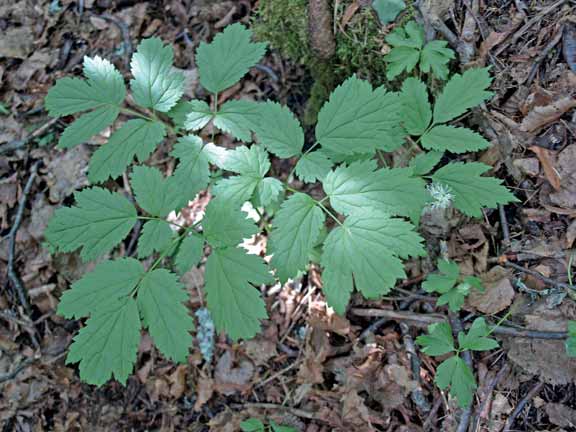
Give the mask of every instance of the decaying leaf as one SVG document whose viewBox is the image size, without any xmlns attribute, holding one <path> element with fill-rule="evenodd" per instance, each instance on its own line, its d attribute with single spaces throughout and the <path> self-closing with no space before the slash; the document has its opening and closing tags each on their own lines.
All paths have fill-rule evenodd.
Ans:
<svg viewBox="0 0 576 432">
<path fill-rule="evenodd" d="M 573 409 L 565 405 L 558 403 L 547 403 L 544 408 L 545 411 L 549 418 L 549 421 L 553 424 L 565 428 L 576 428 L 576 410 Z"/>
<path fill-rule="evenodd" d="M 534 133 L 546 126 L 556 121 L 567 112 L 576 106 L 576 99 L 571 97 L 563 97 L 547 105 L 538 106 L 534 106 L 532 110 L 529 112 L 520 125 L 520 130 L 527 132 Z"/>
<path fill-rule="evenodd" d="M 506 269 L 500 266 L 496 266 L 482 277 L 485 289 L 485 291 L 481 292 L 477 290 L 472 290 L 469 295 L 467 301 L 470 306 L 485 314 L 492 315 L 504 310 L 512 303 L 515 293 L 509 279 L 510 275 Z"/>
<path fill-rule="evenodd" d="M 243 392 L 249 390 L 251 381 L 254 375 L 255 369 L 254 364 L 249 360 L 245 358 L 235 358 L 231 351 L 227 350 L 219 359 L 216 366 L 215 375 L 216 391 L 225 395 L 230 395 L 239 392 Z"/>
</svg>

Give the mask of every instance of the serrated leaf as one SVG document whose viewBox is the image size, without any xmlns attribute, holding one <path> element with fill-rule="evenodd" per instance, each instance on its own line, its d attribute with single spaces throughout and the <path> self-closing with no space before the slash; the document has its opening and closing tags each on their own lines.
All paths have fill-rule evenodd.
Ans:
<svg viewBox="0 0 576 432">
<path fill-rule="evenodd" d="M 225 169 L 226 162 L 230 153 L 230 151 L 225 148 L 216 145 L 212 143 L 207 143 L 204 147 L 204 152 L 209 162 L 222 169 Z"/>
<path fill-rule="evenodd" d="M 218 197 L 218 198 L 211 200 L 207 207 L 203 221 L 204 236 L 206 240 L 211 246 L 215 247 L 236 246 L 241 243 L 243 239 L 250 238 L 259 231 L 253 220 L 247 218 L 247 214 L 236 207 L 229 202 Z"/>
<path fill-rule="evenodd" d="M 244 250 L 237 248 L 227 248 L 225 249 L 215 249 L 207 260 L 205 274 L 205 288 L 207 304 L 218 332 L 226 332 L 233 340 L 252 338 L 260 329 L 260 320 L 267 318 L 266 308 L 259 292 L 252 284 L 269 284 L 275 282 L 263 261 L 257 255 L 248 255 Z"/>
<path fill-rule="evenodd" d="M 105 261 L 99 264 L 90 272 L 86 274 L 79 280 L 72 284 L 71 288 L 65 291 L 61 297 L 58 306 L 58 314 L 69 319 L 87 317 L 94 313 L 104 311 L 116 306 L 120 298 L 128 296 L 136 287 L 145 272 L 141 263 L 133 258 L 122 258 L 112 261 Z"/>
<path fill-rule="evenodd" d="M 240 140 L 246 142 L 251 141 L 252 137 L 251 132 L 257 130 L 261 122 L 261 109 L 258 103 L 246 100 L 231 100 L 222 105 L 214 117 L 214 125 L 222 131 L 227 133 Z"/>
<path fill-rule="evenodd" d="M 450 395 L 456 398 L 458 404 L 461 408 L 465 408 L 471 404 L 476 386 L 476 382 L 473 373 L 463 360 L 458 356 L 453 356 L 440 364 L 436 371 L 435 381 L 439 388 L 445 389 L 450 385 Z"/>
<path fill-rule="evenodd" d="M 576 321 L 568 321 L 568 336 L 565 342 L 565 346 L 568 357 L 576 357 Z"/>
<path fill-rule="evenodd" d="M 110 192 L 101 188 L 91 188 L 75 193 L 76 205 L 72 207 L 57 209 L 45 232 L 45 236 L 48 242 L 63 252 L 70 252 L 82 247 L 81 256 L 84 261 L 93 260 L 108 252 L 125 238 L 136 222 L 137 218 L 136 210 L 132 204 L 120 194 Z"/>
<path fill-rule="evenodd" d="M 110 308 L 92 315 L 85 325 L 74 338 L 67 357 L 66 364 L 80 362 L 80 378 L 90 384 L 101 385 L 108 381 L 112 376 L 121 383 L 125 384 L 128 377 L 132 372 L 137 355 L 138 346 L 140 341 L 140 331 L 141 325 L 135 300 L 129 296 L 122 301 L 118 301 L 110 305 Z"/>
<path fill-rule="evenodd" d="M 156 251 L 161 252 L 169 246 L 173 234 L 172 230 L 167 222 L 163 220 L 150 220 L 145 223 L 138 241 L 138 257 L 143 258 L 149 256 Z"/>
<path fill-rule="evenodd" d="M 425 40 L 424 29 L 414 21 L 410 21 L 403 27 L 398 27 L 385 38 L 386 42 L 392 46 L 397 47 L 406 47 L 420 49 L 422 48 Z"/>
<path fill-rule="evenodd" d="M 414 176 L 421 176 L 427 174 L 439 163 L 443 156 L 442 152 L 431 151 L 427 152 L 420 153 L 413 158 L 410 162 L 410 168 L 412 168 Z"/>
<path fill-rule="evenodd" d="M 460 275 L 460 270 L 458 264 L 452 261 L 444 260 L 439 260 L 438 265 L 440 273 L 434 273 L 429 275 L 422 285 L 422 287 L 426 292 L 433 293 L 437 293 L 441 294 L 437 301 L 437 305 L 449 304 L 450 308 L 453 312 L 460 310 L 464 302 L 465 297 L 468 293 L 468 290 L 462 290 L 460 286 L 456 286 Z"/>
<path fill-rule="evenodd" d="M 399 113 L 401 109 L 399 94 L 387 92 L 382 86 L 374 90 L 368 82 L 352 76 L 334 90 L 328 102 L 324 104 L 318 115 L 318 121 L 315 132 L 317 141 L 325 148 L 332 151 L 345 154 L 360 153 L 371 153 L 377 148 L 385 150 L 393 150 L 402 143 Z"/>
<path fill-rule="evenodd" d="M 107 127 L 113 124 L 119 113 L 119 108 L 110 105 L 106 105 L 83 115 L 76 120 L 65 129 L 59 140 L 58 145 L 61 148 L 70 148 L 88 141 L 91 137 L 99 133 Z"/>
<path fill-rule="evenodd" d="M 492 93 L 485 90 L 490 86 L 492 79 L 489 74 L 489 68 L 476 68 L 465 71 L 462 75 L 456 74 L 452 76 L 445 86 L 442 92 L 436 101 L 433 114 L 434 124 L 444 123 L 457 117 L 465 112 L 469 109 L 478 105 L 492 96 Z"/>
<path fill-rule="evenodd" d="M 463 153 L 476 151 L 488 148 L 490 144 L 486 139 L 479 134 L 469 129 L 444 125 L 440 125 L 434 127 L 421 137 L 421 141 L 424 148 L 439 151 L 449 151 L 453 153 Z"/>
<path fill-rule="evenodd" d="M 253 177 L 259 179 L 263 178 L 270 168 L 270 164 L 267 152 L 259 145 L 252 145 L 250 148 L 243 146 L 238 147 L 233 150 L 228 152 L 224 167 L 227 170 L 243 175 Z"/>
<path fill-rule="evenodd" d="M 205 150 L 208 146 L 203 146 L 202 138 L 190 135 L 180 138 L 170 155 L 180 160 L 172 177 L 174 182 L 178 185 L 177 189 L 181 195 L 180 206 L 184 206 L 188 201 L 193 200 L 200 191 L 208 186 L 210 176 L 208 156 Z"/>
<path fill-rule="evenodd" d="M 257 199 L 258 205 L 265 207 L 276 201 L 284 190 L 284 184 L 276 178 L 270 177 L 266 177 L 259 182 L 255 192 Z"/>
<path fill-rule="evenodd" d="M 410 169 L 382 169 L 375 171 L 376 165 L 374 161 L 352 163 L 348 166 L 341 166 L 330 172 L 323 181 L 323 186 L 333 208 L 337 211 L 345 214 L 349 214 L 360 208 L 371 209 L 396 215 L 404 215 L 417 218 L 427 199 L 424 183 L 421 179 L 412 177 Z M 410 200 L 405 199 L 409 196 Z"/>
<path fill-rule="evenodd" d="M 388 63 L 386 74 L 387 80 L 392 80 L 404 72 L 408 73 L 412 71 L 418 63 L 420 56 L 420 51 L 417 49 L 409 47 L 400 46 L 392 49 L 389 53 L 384 56 L 384 60 Z"/>
<path fill-rule="evenodd" d="M 191 111 L 193 111 L 193 105 L 190 104 L 195 101 L 189 101 L 182 99 L 180 99 L 175 106 L 170 109 L 170 110 L 165 114 L 171 118 L 174 126 L 174 130 L 178 131 L 183 128 L 185 123 L 187 114 Z"/>
<path fill-rule="evenodd" d="M 115 178 L 121 175 L 123 172 L 133 160 L 135 155 L 141 163 L 147 159 L 164 137 L 166 132 L 163 124 L 156 122 L 152 122 L 141 119 L 134 119 L 127 122 L 118 130 L 112 134 L 107 144 L 101 145 L 92 156 L 88 176 L 90 181 L 94 183 L 105 181 L 109 178 Z"/>
<path fill-rule="evenodd" d="M 403 0 L 372 0 L 372 7 L 376 12 L 381 23 L 381 24 L 385 25 L 394 21 L 400 12 L 405 9 L 406 5 Z"/>
<path fill-rule="evenodd" d="M 401 95 L 402 107 L 402 118 L 404 126 L 408 133 L 412 135 L 420 135 L 424 133 L 430 124 L 432 117 L 432 109 L 429 100 L 427 87 L 423 82 L 415 78 L 407 78 L 403 83 Z"/>
<path fill-rule="evenodd" d="M 185 129 L 195 131 L 201 129 L 207 125 L 213 117 L 213 114 L 209 106 L 205 101 L 197 100 L 194 100 L 185 102 L 185 108 L 180 109 L 183 111 L 185 109 L 187 110 L 184 115 L 183 126 Z"/>
<path fill-rule="evenodd" d="M 181 192 L 171 184 L 170 178 L 164 178 L 159 169 L 145 166 L 135 166 L 131 176 L 131 185 L 137 202 L 145 211 L 154 216 L 165 218 L 169 213 L 177 208 Z"/>
<path fill-rule="evenodd" d="M 452 333 L 452 330 L 449 324 L 445 322 L 431 324 L 428 328 L 428 335 L 422 335 L 417 338 L 416 341 L 422 347 L 422 351 L 428 355 L 434 356 L 438 356 L 455 351 L 454 340 Z"/>
<path fill-rule="evenodd" d="M 304 143 L 304 133 L 300 124 L 290 109 L 277 103 L 270 101 L 260 105 L 260 125 L 256 131 L 259 142 L 270 152 L 281 158 L 289 158 L 297 155 L 301 153 Z"/>
<path fill-rule="evenodd" d="M 385 213 L 378 213 L 372 210 L 356 211 L 347 218 L 343 225 L 331 231 L 324 243 L 324 248 L 321 263 L 328 275 L 324 280 L 324 291 L 330 305 L 342 314 L 342 304 L 352 290 L 352 275 L 356 288 L 367 298 L 374 298 L 387 293 L 392 289 L 398 279 L 405 277 L 404 268 L 398 256 L 421 255 L 423 250 L 420 244 L 421 239 L 413 230 L 413 226 L 407 222 L 391 218 Z M 334 281 L 343 284 L 337 287 L 333 286 Z M 410 242 L 405 245 L 402 240 Z M 335 298 L 335 303 L 330 301 Z"/>
<path fill-rule="evenodd" d="M 187 357 L 189 348 L 192 344 L 192 337 L 190 333 L 194 328 L 192 317 L 188 314 L 188 309 L 183 303 L 188 300 L 188 295 L 183 285 L 178 282 L 176 275 L 165 269 L 157 269 L 146 274 L 139 287 L 137 300 L 142 319 L 143 325 L 147 327 L 155 344 L 166 357 L 178 362 L 185 362 Z"/>
<path fill-rule="evenodd" d="M 246 176 L 232 176 L 217 182 L 212 189 L 212 194 L 222 201 L 225 201 L 230 203 L 236 207 L 240 207 L 245 202 L 250 200 L 254 193 L 259 183 L 259 179 L 257 178 Z"/>
<path fill-rule="evenodd" d="M 131 61 L 131 71 L 134 78 L 130 83 L 134 99 L 138 105 L 167 113 L 180 99 L 184 90 L 184 77 L 183 73 L 173 68 L 173 50 L 171 45 L 164 45 L 160 39 L 154 37 L 141 41 Z"/>
<path fill-rule="evenodd" d="M 270 425 L 272 429 L 272 432 L 298 432 L 295 428 L 276 424 L 273 420 L 270 420 Z"/>
<path fill-rule="evenodd" d="M 265 430 L 265 426 L 260 420 L 252 418 L 244 421 L 240 423 L 240 427 L 242 432 L 264 432 Z"/>
<path fill-rule="evenodd" d="M 200 236 L 196 234 L 190 234 L 182 241 L 178 248 L 174 263 L 175 267 L 179 274 L 183 274 L 190 270 L 193 267 L 199 264 L 204 252 L 204 239 Z"/>
<path fill-rule="evenodd" d="M 446 80 L 449 72 L 447 65 L 450 60 L 455 58 L 455 52 L 451 49 L 447 48 L 447 41 L 440 41 L 436 40 L 427 43 L 421 52 L 420 65 L 421 72 L 428 73 L 432 72 L 435 77 L 441 80 Z"/>
<path fill-rule="evenodd" d="M 484 318 L 476 318 L 474 321 L 467 334 L 460 332 L 458 336 L 459 344 L 460 349 L 464 350 L 481 351 L 485 351 L 494 349 L 498 347 L 498 342 L 495 340 L 488 337 L 490 334 L 490 330 L 486 324 Z"/>
<path fill-rule="evenodd" d="M 268 252 L 273 254 L 271 264 L 277 271 L 277 275 L 282 282 L 297 275 L 298 271 L 303 270 L 309 262 L 309 255 L 314 247 L 325 220 L 324 214 L 311 197 L 303 193 L 296 193 L 284 201 L 274 219 Z"/>
<path fill-rule="evenodd" d="M 122 76 L 111 63 L 97 56 L 93 58 L 84 57 L 84 74 L 87 79 L 86 81 L 76 78 L 64 78 L 57 81 L 55 86 L 50 89 L 44 103 L 51 117 L 59 117 L 95 108 L 100 108 L 104 106 L 119 106 L 125 98 L 126 91 Z"/>
<path fill-rule="evenodd" d="M 303 181 L 309 183 L 313 183 L 318 180 L 321 181 L 326 177 L 333 165 L 332 161 L 328 158 L 324 152 L 320 151 L 315 151 L 310 153 L 306 153 L 301 157 L 296 165 L 295 170 L 296 175 Z"/>
<path fill-rule="evenodd" d="M 216 35 L 211 43 L 202 42 L 196 52 L 196 63 L 198 67 L 202 86 L 212 93 L 218 93 L 233 85 L 241 79 L 248 71 L 253 66 L 262 58 L 266 49 L 266 43 L 251 43 L 252 32 L 242 25 L 237 23 L 225 28 L 223 32 Z"/>
<path fill-rule="evenodd" d="M 454 196 L 454 206 L 467 215 L 475 217 L 483 216 L 481 210 L 483 207 L 494 208 L 499 204 L 504 204 L 518 201 L 505 186 L 502 186 L 502 180 L 492 177 L 482 177 L 480 176 L 491 168 L 489 166 L 481 163 L 457 163 L 451 163 L 437 170 L 431 177 L 434 181 L 449 187 Z"/>
</svg>

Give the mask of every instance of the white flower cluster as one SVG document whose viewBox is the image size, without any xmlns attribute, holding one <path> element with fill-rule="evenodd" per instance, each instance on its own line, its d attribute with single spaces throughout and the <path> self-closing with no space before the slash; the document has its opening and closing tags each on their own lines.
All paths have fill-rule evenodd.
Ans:
<svg viewBox="0 0 576 432">
<path fill-rule="evenodd" d="M 204 360 L 209 364 L 212 360 L 214 348 L 214 343 L 215 327 L 209 311 L 205 308 L 198 309 L 195 314 L 198 319 L 198 323 L 197 338 L 199 343 L 199 347 Z"/>
<path fill-rule="evenodd" d="M 444 184 L 436 183 L 432 183 L 428 185 L 427 184 L 426 189 L 430 195 L 434 200 L 428 204 L 427 209 L 432 210 L 444 209 L 449 208 L 452 204 L 454 197 L 450 188 Z"/>
</svg>

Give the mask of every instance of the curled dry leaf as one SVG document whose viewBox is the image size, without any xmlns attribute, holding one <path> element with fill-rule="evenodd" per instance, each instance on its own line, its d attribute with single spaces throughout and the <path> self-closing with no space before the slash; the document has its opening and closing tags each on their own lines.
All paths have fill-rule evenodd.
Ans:
<svg viewBox="0 0 576 432">
<path fill-rule="evenodd" d="M 567 209 L 572 209 L 576 208 L 576 144 L 571 144 L 558 154 L 557 163 L 555 167 L 561 180 L 561 187 L 555 192 L 549 195 L 551 203 L 556 206 Z"/>
<path fill-rule="evenodd" d="M 211 398 L 214 392 L 215 386 L 214 380 L 208 376 L 201 375 L 198 380 L 197 385 L 196 394 L 197 398 L 194 407 L 194 411 L 200 411 L 203 405 L 207 403 Z"/>
<path fill-rule="evenodd" d="M 548 150 L 537 146 L 531 146 L 530 149 L 532 151 L 536 154 L 543 168 L 544 173 L 548 181 L 553 188 L 558 191 L 561 186 L 560 181 L 560 177 L 557 171 L 554 166 L 552 153 Z"/>
<path fill-rule="evenodd" d="M 254 375 L 255 369 L 254 364 L 249 360 L 245 358 L 236 359 L 234 355 L 231 351 L 226 351 L 220 358 L 217 363 L 215 373 L 216 390 L 221 394 L 228 395 L 249 390 L 251 386 L 250 383 Z"/>
<path fill-rule="evenodd" d="M 526 132 L 535 133 L 544 127 L 556 121 L 567 112 L 576 106 L 576 99 L 571 97 L 563 97 L 549 104 L 540 106 L 534 106 L 530 112 L 526 116 L 520 125 L 520 130 Z"/>
</svg>

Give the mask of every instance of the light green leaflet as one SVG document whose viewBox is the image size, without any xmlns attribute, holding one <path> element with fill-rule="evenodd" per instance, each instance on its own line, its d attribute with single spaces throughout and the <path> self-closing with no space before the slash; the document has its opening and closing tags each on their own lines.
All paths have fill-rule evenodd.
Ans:
<svg viewBox="0 0 576 432">
<path fill-rule="evenodd" d="M 214 116 L 208 104 L 204 101 L 196 100 L 191 101 L 183 102 L 176 106 L 176 110 L 172 112 L 172 116 L 178 124 L 182 124 L 185 129 L 193 131 L 199 130 L 206 126 Z"/>
<path fill-rule="evenodd" d="M 259 231 L 253 220 L 247 218 L 247 214 L 228 202 L 219 198 L 211 200 L 207 207 L 203 224 L 205 240 L 212 246 L 217 247 L 236 246 L 240 244 L 243 239 L 249 238 Z"/>
<path fill-rule="evenodd" d="M 238 139 L 245 142 L 251 141 L 252 137 L 251 132 L 256 131 L 262 121 L 261 118 L 261 107 L 257 103 L 245 100 L 231 100 L 222 105 L 214 117 L 214 126 L 224 132 L 228 133 Z"/>
<path fill-rule="evenodd" d="M 116 119 L 120 111 L 119 107 L 109 106 L 103 106 L 81 116 L 69 126 L 65 130 L 60 137 L 58 144 L 60 148 L 70 148 L 88 141 L 92 137 L 111 125 Z"/>
<path fill-rule="evenodd" d="M 134 78 L 130 83 L 134 99 L 138 105 L 166 113 L 176 104 L 183 94 L 184 86 L 184 75 L 173 68 L 173 48 L 169 45 L 164 45 L 159 38 L 150 38 L 142 41 L 139 46 L 131 61 L 131 71 Z"/>
<path fill-rule="evenodd" d="M 93 155 L 90 164 L 88 176 L 89 180 L 94 183 L 102 182 L 110 178 L 115 178 L 121 175 L 136 156 L 140 162 L 145 161 L 163 139 L 165 135 L 165 127 L 162 123 L 149 121 L 141 119 L 134 119 L 127 122 L 118 130 L 112 134 L 107 144 L 100 146 Z"/>
<path fill-rule="evenodd" d="M 428 96 L 428 91 L 426 85 L 421 81 L 415 78 L 407 78 L 403 83 L 401 95 L 402 109 L 402 119 L 404 126 L 409 134 L 414 135 L 420 135 L 424 133 L 430 124 L 432 117 L 432 111 Z"/>
<path fill-rule="evenodd" d="M 281 158 L 289 158 L 297 155 L 301 153 L 304 142 L 304 133 L 299 122 L 288 108 L 277 103 L 271 102 L 260 104 L 260 124 L 256 131 L 260 143 L 270 152 Z"/>
<path fill-rule="evenodd" d="M 298 193 L 288 198 L 282 205 L 275 217 L 273 230 L 270 236 L 268 251 L 273 254 L 271 264 L 277 271 L 278 278 L 283 282 L 297 275 L 298 271 L 303 270 L 309 261 L 309 256 L 315 244 L 325 220 L 324 212 L 317 206 L 315 201 L 308 194 Z"/>
<path fill-rule="evenodd" d="M 324 148 L 341 154 L 366 153 L 372 153 L 376 149 L 391 151 L 403 144 L 403 135 L 399 126 L 401 102 L 397 93 L 387 92 L 382 86 L 374 90 L 368 82 L 352 76 L 335 89 L 318 114 L 318 123 L 315 131 L 317 140 Z"/>
<path fill-rule="evenodd" d="M 183 207 L 189 201 L 194 199 L 198 192 L 207 187 L 210 178 L 209 163 L 209 156 L 207 153 L 207 146 L 203 145 L 202 139 L 196 136 L 189 135 L 179 139 L 172 152 L 171 155 L 179 160 L 171 181 L 175 190 L 180 194 L 180 199 L 178 207 Z"/>
<path fill-rule="evenodd" d="M 479 134 L 469 129 L 444 125 L 440 125 L 434 127 L 423 135 L 421 139 L 423 148 L 439 151 L 449 151 L 453 153 L 463 153 L 476 151 L 484 149 L 490 146 L 489 142 Z"/>
<path fill-rule="evenodd" d="M 314 152 L 306 153 L 299 159 L 295 168 L 296 175 L 304 182 L 312 183 L 318 180 L 322 181 L 330 171 L 333 165 L 332 161 L 328 157 L 323 151 L 315 151 Z"/>
<path fill-rule="evenodd" d="M 160 252 L 169 246 L 173 233 L 169 224 L 163 220 L 151 220 L 144 223 L 141 234 L 138 241 L 138 258 L 145 258 L 155 252 Z"/>
<path fill-rule="evenodd" d="M 576 357 L 576 321 L 568 321 L 568 336 L 565 342 L 566 352 L 569 357 Z"/>
<path fill-rule="evenodd" d="M 170 182 L 171 178 L 165 178 L 157 168 L 142 166 L 136 166 L 133 171 L 131 177 L 131 184 L 137 202 L 148 214 L 159 217 L 166 217 L 169 213 L 177 208 L 181 192 Z"/>
<path fill-rule="evenodd" d="M 95 187 L 90 189 L 86 189 L 75 194 L 76 206 L 58 209 L 49 223 L 45 233 L 47 241 L 62 252 L 70 252 L 82 247 L 81 256 L 84 261 L 96 259 L 106 253 L 123 240 L 136 222 L 137 213 L 133 205 L 125 198 L 117 193 L 111 193 L 107 190 Z"/>
<path fill-rule="evenodd" d="M 262 58 L 266 49 L 266 43 L 254 43 L 250 41 L 252 33 L 242 25 L 237 23 L 226 27 L 224 31 L 216 36 L 210 44 L 202 42 L 196 51 L 196 61 L 200 75 L 200 82 L 210 93 L 218 93 L 233 85 L 241 79 L 248 71 L 253 66 Z"/>
<path fill-rule="evenodd" d="M 259 292 L 252 284 L 272 284 L 274 280 L 261 258 L 254 255 L 248 255 L 243 249 L 230 247 L 222 249 L 215 249 L 207 260 L 205 274 L 206 281 L 205 288 L 207 305 L 218 331 L 225 332 L 234 340 L 253 337 L 260 329 L 260 320 L 267 318 L 265 306 Z"/>
<path fill-rule="evenodd" d="M 203 255 L 204 240 L 201 236 L 194 234 L 190 234 L 179 245 L 175 259 L 175 267 L 179 274 L 183 274 L 189 270 L 194 266 L 198 265 Z"/>
</svg>

